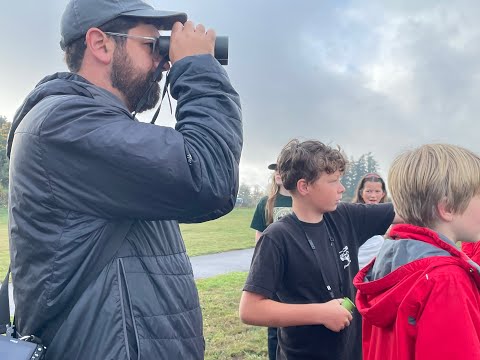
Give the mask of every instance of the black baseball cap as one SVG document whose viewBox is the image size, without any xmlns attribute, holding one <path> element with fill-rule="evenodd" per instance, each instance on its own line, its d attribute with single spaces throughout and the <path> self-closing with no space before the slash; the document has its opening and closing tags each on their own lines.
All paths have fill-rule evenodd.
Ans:
<svg viewBox="0 0 480 360">
<path fill-rule="evenodd" d="M 120 16 L 142 18 L 153 24 L 159 28 L 170 31 L 176 21 L 185 23 L 187 19 L 187 14 L 182 12 L 165 11 L 157 10 L 143 1 L 139 0 L 70 0 L 66 7 L 61 20 L 61 39 L 60 44 L 62 49 L 87 33 L 88 30 L 93 27 L 98 27 Z"/>
<path fill-rule="evenodd" d="M 269 170 L 277 170 L 277 164 L 275 163 L 271 163 L 273 164 L 269 164 L 268 167 Z"/>
</svg>

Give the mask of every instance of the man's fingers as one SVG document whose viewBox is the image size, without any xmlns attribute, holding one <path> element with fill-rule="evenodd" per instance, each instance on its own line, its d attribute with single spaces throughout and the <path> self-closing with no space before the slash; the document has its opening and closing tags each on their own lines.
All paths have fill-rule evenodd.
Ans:
<svg viewBox="0 0 480 360">
<path fill-rule="evenodd" d="M 211 40 L 215 40 L 216 36 L 216 34 L 215 30 L 212 29 L 208 29 L 206 33 L 206 37 Z"/>
<path fill-rule="evenodd" d="M 186 21 L 184 25 L 184 31 L 194 31 L 195 29 L 195 27 L 192 21 Z"/>
<path fill-rule="evenodd" d="M 175 32 L 181 31 L 183 29 L 184 25 L 180 22 L 176 21 L 178 22 L 175 22 L 172 28 L 172 33 Z"/>
<path fill-rule="evenodd" d="M 176 23 L 172 30 L 169 54 L 170 59 L 172 64 L 181 59 L 188 56 L 207 54 L 213 55 L 214 53 L 215 32 L 213 30 L 205 31 L 205 26 L 202 24 L 195 25 L 192 21 L 186 21 L 185 24 Z"/>
</svg>

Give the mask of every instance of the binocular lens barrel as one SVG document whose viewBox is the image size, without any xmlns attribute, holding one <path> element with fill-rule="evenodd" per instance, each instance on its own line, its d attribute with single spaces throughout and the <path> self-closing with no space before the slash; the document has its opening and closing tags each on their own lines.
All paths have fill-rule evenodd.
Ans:
<svg viewBox="0 0 480 360">
<path fill-rule="evenodd" d="M 228 36 L 217 36 L 216 39 L 214 49 L 214 57 L 218 60 L 221 65 L 228 65 Z M 159 36 L 158 41 L 157 47 L 160 54 L 168 59 L 169 55 L 170 40 L 170 36 Z"/>
</svg>

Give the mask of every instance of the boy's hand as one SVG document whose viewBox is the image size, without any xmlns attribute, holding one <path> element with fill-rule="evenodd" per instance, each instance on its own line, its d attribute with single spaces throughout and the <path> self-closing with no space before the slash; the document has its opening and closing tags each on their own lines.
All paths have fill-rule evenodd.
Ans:
<svg viewBox="0 0 480 360">
<path fill-rule="evenodd" d="M 341 305 L 344 299 L 335 299 L 325 303 L 320 304 L 323 308 L 323 314 L 321 323 L 326 327 L 334 332 L 338 332 L 349 326 L 352 319 L 353 318 L 351 313 Z"/>
</svg>

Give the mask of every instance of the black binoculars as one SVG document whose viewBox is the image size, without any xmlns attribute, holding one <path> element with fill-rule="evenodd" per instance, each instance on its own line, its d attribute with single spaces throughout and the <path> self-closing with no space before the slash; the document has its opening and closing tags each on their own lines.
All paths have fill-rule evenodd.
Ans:
<svg viewBox="0 0 480 360">
<path fill-rule="evenodd" d="M 216 39 L 214 49 L 214 57 L 218 60 L 221 65 L 228 65 L 228 36 L 217 36 Z M 160 54 L 168 60 L 169 58 L 170 36 L 159 36 L 157 42 L 158 40 L 158 50 Z"/>
</svg>

